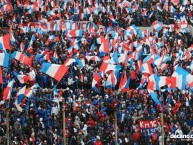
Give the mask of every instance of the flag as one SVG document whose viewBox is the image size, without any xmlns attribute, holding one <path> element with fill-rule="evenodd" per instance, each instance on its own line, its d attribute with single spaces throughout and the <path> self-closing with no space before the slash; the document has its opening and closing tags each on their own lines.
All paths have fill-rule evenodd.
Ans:
<svg viewBox="0 0 193 145">
<path fill-rule="evenodd" d="M 113 62 L 117 64 L 118 62 L 118 52 L 116 51 L 114 51 L 113 56 L 112 58 Z"/>
<path fill-rule="evenodd" d="M 171 1 L 174 5 L 178 5 L 179 4 L 179 0 L 173 0 Z"/>
<path fill-rule="evenodd" d="M 163 64 L 162 63 L 160 67 L 161 71 L 162 71 L 166 70 L 168 66 L 168 64 L 164 63 Z"/>
<path fill-rule="evenodd" d="M 22 62 L 24 58 L 24 54 L 18 51 L 14 51 L 11 55 L 11 58 L 13 58 L 21 62 Z"/>
<path fill-rule="evenodd" d="M 146 29 L 142 31 L 142 36 L 144 37 L 148 37 L 149 35 L 149 31 L 150 30 Z"/>
<path fill-rule="evenodd" d="M 161 30 L 162 28 L 163 23 L 158 21 L 159 20 L 157 20 L 153 22 L 152 25 L 155 31 L 156 29 L 157 32 Z"/>
<path fill-rule="evenodd" d="M 124 36 L 129 37 L 131 40 L 133 36 L 133 33 L 131 29 L 126 29 L 128 30 L 124 30 Z"/>
<path fill-rule="evenodd" d="M 134 35 L 136 36 L 137 35 L 141 38 L 143 38 L 143 35 L 140 29 L 134 25 L 132 25 L 128 28 L 131 29 Z"/>
<path fill-rule="evenodd" d="M 109 15 L 110 16 L 108 18 L 116 25 L 119 23 L 115 20 L 117 19 L 114 19 L 113 15 Z"/>
<path fill-rule="evenodd" d="M 176 10 L 173 6 L 172 4 L 170 7 L 169 5 L 169 12 L 171 13 L 175 13 L 176 11 Z"/>
<path fill-rule="evenodd" d="M 106 69 L 105 72 L 105 73 L 109 71 L 120 71 L 121 69 L 121 65 L 116 65 L 108 64 Z"/>
<path fill-rule="evenodd" d="M 153 75 L 153 70 L 151 64 L 149 63 L 145 63 L 143 64 L 141 70 L 142 68 L 142 73 L 147 73 L 151 75 L 152 73 Z"/>
<path fill-rule="evenodd" d="M 16 95 L 15 103 L 14 103 L 18 111 L 22 112 L 23 110 L 20 105 L 24 97 L 25 89 L 26 91 L 26 86 L 24 86 L 24 87 L 20 89 L 18 93 Z"/>
<path fill-rule="evenodd" d="M 49 44 L 50 42 L 55 41 L 59 41 L 59 37 L 54 35 L 50 35 L 47 41 L 45 42 Z"/>
<path fill-rule="evenodd" d="M 32 87 L 25 90 L 24 96 L 25 96 L 29 98 L 31 97 L 33 92 L 35 92 L 38 87 L 39 89 L 39 84 L 37 82 L 36 84 L 32 86 Z"/>
<path fill-rule="evenodd" d="M 95 72 L 93 78 L 92 84 L 92 88 L 94 88 L 96 84 L 100 82 L 101 78 L 102 78 L 100 74 Z"/>
<path fill-rule="evenodd" d="M 155 86 L 155 82 L 152 80 L 153 81 L 149 80 L 148 83 L 148 91 L 153 100 L 157 105 L 160 104 L 161 104 L 158 98 L 158 96 L 154 91 Z"/>
<path fill-rule="evenodd" d="M 85 59 L 76 59 L 76 62 L 80 68 L 84 67 L 85 65 Z"/>
<path fill-rule="evenodd" d="M 81 30 L 66 30 L 65 33 L 67 38 L 68 38 L 71 37 L 69 38 L 74 37 L 82 37 L 83 33 L 83 30 L 79 29 Z"/>
<path fill-rule="evenodd" d="M 68 66 L 77 61 L 73 58 L 68 58 L 64 63 L 65 66 Z"/>
<path fill-rule="evenodd" d="M 99 48 L 99 51 L 102 53 L 109 53 L 110 49 L 109 51 L 110 44 L 109 43 L 109 39 L 102 36 L 98 38 L 97 39 L 97 43 L 100 44 L 101 44 Z"/>
<path fill-rule="evenodd" d="M 3 8 L 2 6 L 4 12 L 8 11 L 12 11 L 13 9 L 12 5 L 8 3 L 4 5 L 3 4 Z"/>
<path fill-rule="evenodd" d="M 154 64 L 157 66 L 160 66 L 164 63 L 168 62 L 171 58 L 170 56 L 163 56 L 165 55 L 161 56 L 160 55 L 159 53 L 155 58 L 154 60 Z"/>
<path fill-rule="evenodd" d="M 54 86 L 53 91 L 54 96 L 58 95 L 58 92 L 56 86 Z"/>
<path fill-rule="evenodd" d="M 133 59 L 135 60 L 139 60 L 142 54 L 142 45 L 139 44 L 136 48 L 136 49 L 132 55 L 133 55 Z"/>
<path fill-rule="evenodd" d="M 141 60 L 138 60 L 137 63 L 139 70 L 141 70 L 143 64 Z"/>
<path fill-rule="evenodd" d="M 150 63 L 154 62 L 155 56 L 156 55 L 153 54 L 149 55 L 143 59 L 143 63 Z"/>
<path fill-rule="evenodd" d="M 68 70 L 68 67 L 64 65 L 53 64 L 49 63 L 43 63 L 43 66 L 41 70 L 39 71 L 42 72 L 50 76 L 58 81 L 60 81 L 65 74 Z"/>
<path fill-rule="evenodd" d="M 95 50 L 95 46 L 96 45 L 92 44 L 90 50 L 90 51 L 94 51 Z"/>
<path fill-rule="evenodd" d="M 123 90 L 124 89 L 128 89 L 129 88 L 130 78 L 130 76 L 127 80 L 127 76 L 125 72 L 124 74 L 121 78 L 120 80 L 119 89 Z"/>
<path fill-rule="evenodd" d="M 184 6 L 188 4 L 189 3 L 188 0 L 182 0 L 182 5 L 184 5 Z"/>
<path fill-rule="evenodd" d="M 24 44 L 23 41 L 20 45 L 20 51 L 23 52 L 25 47 L 24 48 Z"/>
<path fill-rule="evenodd" d="M 115 71 L 111 71 L 107 79 L 104 83 L 103 86 L 106 88 L 111 89 L 109 88 L 114 88 L 117 82 L 116 72 Z"/>
<path fill-rule="evenodd" d="M 193 50 L 193 44 L 189 47 L 188 48 L 189 51 Z"/>
<path fill-rule="evenodd" d="M 88 0 L 88 3 L 91 7 L 93 5 L 92 2 L 92 0 Z"/>
<path fill-rule="evenodd" d="M 24 87 L 20 89 L 18 93 L 16 94 L 17 104 L 20 104 L 22 101 L 23 100 L 26 89 L 26 86 L 24 86 Z"/>
<path fill-rule="evenodd" d="M 184 59 L 189 60 L 190 59 L 192 55 L 189 51 L 189 50 L 186 49 L 184 53 Z"/>
<path fill-rule="evenodd" d="M 148 81 L 148 79 L 149 75 L 145 73 L 143 74 L 142 75 L 142 76 L 139 87 L 137 88 L 139 89 L 143 88 L 146 84 Z"/>
<path fill-rule="evenodd" d="M 3 93 L 3 99 L 5 100 L 9 100 L 11 95 L 13 86 L 15 81 L 13 80 L 9 82 L 6 88 Z"/>
<path fill-rule="evenodd" d="M 193 62 L 190 63 L 190 69 L 192 73 L 193 71 Z"/>
<path fill-rule="evenodd" d="M 94 61 L 101 61 L 101 59 L 97 56 L 86 56 L 86 58 L 89 62 L 91 60 Z"/>
<path fill-rule="evenodd" d="M 0 37 L 0 50 L 10 50 L 10 43 L 9 34 L 7 34 Z"/>
<path fill-rule="evenodd" d="M 20 75 L 16 72 L 14 71 L 13 73 L 16 78 L 18 79 L 21 84 L 23 84 L 27 83 L 30 79 L 31 78 L 27 75 Z"/>
<path fill-rule="evenodd" d="M 176 86 L 179 88 L 177 89 L 184 90 L 186 89 L 186 77 L 190 74 L 188 72 L 179 66 L 178 65 L 174 67 L 175 69 L 175 70 L 172 75 L 172 76 L 177 78 Z"/>
<path fill-rule="evenodd" d="M 27 56 L 26 55 L 26 54 L 16 51 L 14 51 L 11 55 L 11 57 L 19 61 L 19 62 L 24 64 L 28 66 L 31 66 L 32 62 L 32 58 L 30 58 Z"/>
<path fill-rule="evenodd" d="M 2 66 L 8 68 L 9 66 L 9 54 L 7 53 L 0 53 L 0 66 Z"/>
</svg>

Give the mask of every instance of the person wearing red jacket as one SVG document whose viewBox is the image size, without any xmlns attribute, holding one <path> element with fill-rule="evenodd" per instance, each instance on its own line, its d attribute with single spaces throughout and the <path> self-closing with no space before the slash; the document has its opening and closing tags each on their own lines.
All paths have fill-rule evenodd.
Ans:
<svg viewBox="0 0 193 145">
<path fill-rule="evenodd" d="M 140 132 L 139 133 L 136 129 L 134 134 L 133 132 L 132 138 L 133 136 L 134 144 L 137 145 L 138 145 L 140 140 L 141 135 Z"/>
<path fill-rule="evenodd" d="M 137 78 L 137 74 L 134 70 L 133 67 L 130 72 L 130 89 L 135 89 L 136 87 L 135 83 L 137 82 L 135 82 Z"/>
<path fill-rule="evenodd" d="M 154 132 L 152 135 L 152 142 L 153 144 L 157 143 L 158 139 L 158 134 Z"/>
<path fill-rule="evenodd" d="M 102 145 L 102 142 L 99 140 L 98 140 L 93 144 L 96 145 Z"/>
<path fill-rule="evenodd" d="M 91 118 L 89 118 L 89 125 L 92 127 L 96 126 L 95 125 L 95 123 L 93 119 Z"/>
</svg>

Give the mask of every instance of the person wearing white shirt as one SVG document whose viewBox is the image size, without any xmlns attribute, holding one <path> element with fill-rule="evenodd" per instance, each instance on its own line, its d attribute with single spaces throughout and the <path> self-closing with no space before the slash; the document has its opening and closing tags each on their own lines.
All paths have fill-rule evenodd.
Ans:
<svg viewBox="0 0 193 145">
<path fill-rule="evenodd" d="M 72 78 L 70 78 L 72 77 L 68 78 L 68 84 L 69 86 L 73 84 L 74 82 Z"/>
<path fill-rule="evenodd" d="M 159 145 L 162 145 L 162 136 L 160 134 L 159 139 Z"/>
<path fill-rule="evenodd" d="M 179 126 L 177 130 L 175 131 L 175 135 L 183 135 L 183 133 L 180 126 Z"/>
<path fill-rule="evenodd" d="M 57 115 L 58 115 L 59 111 L 59 107 L 58 107 L 56 102 L 55 101 L 51 111 L 51 115 L 54 115 L 52 114 Z"/>
</svg>

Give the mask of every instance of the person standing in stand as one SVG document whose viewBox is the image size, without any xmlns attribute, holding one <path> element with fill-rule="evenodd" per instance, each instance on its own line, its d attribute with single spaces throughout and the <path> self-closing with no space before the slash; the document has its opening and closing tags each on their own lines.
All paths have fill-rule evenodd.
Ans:
<svg viewBox="0 0 193 145">
<path fill-rule="evenodd" d="M 136 89 L 136 85 L 137 73 L 133 70 L 135 69 L 131 68 L 130 75 L 130 89 Z"/>
</svg>

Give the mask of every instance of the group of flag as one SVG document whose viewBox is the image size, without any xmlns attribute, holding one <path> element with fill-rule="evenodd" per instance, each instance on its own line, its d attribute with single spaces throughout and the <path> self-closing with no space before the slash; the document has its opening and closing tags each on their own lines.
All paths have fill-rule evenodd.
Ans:
<svg viewBox="0 0 193 145">
<path fill-rule="evenodd" d="M 69 67 L 71 65 L 76 64 L 81 68 L 85 66 L 85 61 L 102 62 L 99 70 L 93 73 L 92 88 L 97 88 L 97 85 L 101 85 L 108 89 L 113 88 L 118 85 L 119 89 L 123 91 L 129 89 L 130 79 L 126 71 L 122 72 L 123 67 L 134 67 L 134 61 L 137 61 L 138 68 L 143 74 L 139 88 L 144 86 L 147 82 L 149 93 L 154 101 L 158 104 L 160 103 L 158 96 L 154 91 L 160 89 L 160 87 L 166 86 L 170 88 L 178 88 L 185 91 L 187 85 L 188 86 L 193 87 L 193 76 L 184 69 L 179 66 L 176 66 L 172 76 L 168 77 L 155 75 L 152 65 L 159 67 L 163 72 L 167 66 L 167 62 L 171 60 L 171 56 L 166 53 L 162 53 L 164 45 L 164 42 L 155 40 L 159 37 L 157 35 L 151 36 L 149 34 L 149 30 L 142 31 L 134 25 L 129 26 L 128 28 L 115 30 L 114 28 L 105 28 L 105 31 L 109 32 L 104 36 L 100 36 L 100 26 L 94 25 L 94 24 L 85 26 L 89 29 L 90 36 L 96 35 L 97 37 L 96 42 L 99 47 L 99 56 L 87 53 L 84 58 L 79 58 L 79 53 L 80 49 L 79 42 L 84 34 L 84 29 L 80 28 L 79 24 L 75 22 L 61 20 L 63 19 L 52 21 L 46 21 L 42 19 L 38 22 L 28 23 L 28 26 L 18 25 L 22 33 L 33 32 L 38 32 L 34 35 L 32 35 L 27 50 L 24 46 L 23 41 L 20 45 L 20 51 L 14 51 L 11 55 L 6 51 L 11 49 L 9 39 L 14 43 L 16 41 L 13 32 L 11 31 L 10 35 L 4 35 L 0 37 L 0 49 L 3 53 L 0 53 L 0 66 L 7 68 L 9 68 L 10 59 L 16 60 L 20 63 L 30 67 L 34 58 L 29 56 L 33 51 L 33 42 L 38 39 L 40 39 L 44 36 L 43 34 L 52 31 L 58 31 L 62 30 L 67 39 L 71 41 L 71 47 L 67 48 L 70 57 L 62 64 L 56 64 L 52 63 L 49 53 L 45 50 L 38 53 L 35 57 L 36 62 L 41 59 L 43 63 L 40 72 L 44 73 L 58 81 L 62 79 L 64 75 L 68 73 Z M 115 18 L 110 13 L 110 8 L 103 8 L 96 4 L 92 8 L 92 1 L 88 1 L 90 7 L 84 9 L 85 15 L 95 13 L 102 11 L 108 11 L 108 17 L 114 24 L 117 23 Z M 20 104 L 24 96 L 31 97 L 34 89 L 38 88 L 39 84 L 36 84 L 29 88 L 24 87 L 20 89 L 16 96 L 16 105 Z M 29 4 L 25 4 L 26 14 L 31 14 L 37 11 L 41 8 L 44 12 L 47 1 L 44 4 L 42 0 Z M 167 35 L 169 31 L 174 31 L 174 25 L 165 25 L 161 22 L 155 21 L 152 25 L 156 35 L 159 31 L 163 30 L 164 34 Z M 181 59 L 190 59 L 192 55 L 190 51 L 193 47 L 191 47 L 185 50 L 181 50 L 174 55 L 176 56 L 175 60 L 176 62 Z M 25 84 L 32 79 L 28 74 L 18 74 L 17 72 L 13 72 L 14 75 L 21 84 Z M 5 100 L 9 99 L 14 85 L 15 80 L 11 80 L 8 84 L 4 91 L 3 96 Z M 189 30 L 187 22 L 180 22 L 178 31 L 184 33 Z M 51 34 L 47 39 L 46 43 L 56 42 L 61 41 L 59 37 Z M 143 49 L 143 42 L 150 47 L 150 52 L 148 55 Z M 53 11 L 47 11 L 47 15 L 58 15 Z M 3 83 L 2 74 L 2 69 L 0 69 L 0 83 Z M 135 36 L 138 36 L 140 40 L 130 42 Z M 90 49 L 91 53 L 95 51 L 95 45 L 93 44 Z M 127 10 L 130 12 L 138 8 L 137 6 Z M 170 11 L 175 13 L 175 8 L 171 6 Z M 54 87 L 54 94 L 57 94 L 57 89 Z M 190 69 L 193 70 L 193 64 L 190 64 Z M 22 6 L 18 1 L 17 4 L 20 8 Z M 128 4 L 120 5 L 120 7 L 124 7 Z M 175 4 L 179 2 L 175 1 L 171 2 Z M 110 39 L 110 33 L 114 39 Z M 183 1 L 183 5 L 188 2 Z M 142 56 L 146 56 L 142 61 Z M 64 4 L 64 8 L 68 7 Z M 124 37 L 124 41 L 123 39 L 120 35 Z"/>
</svg>

